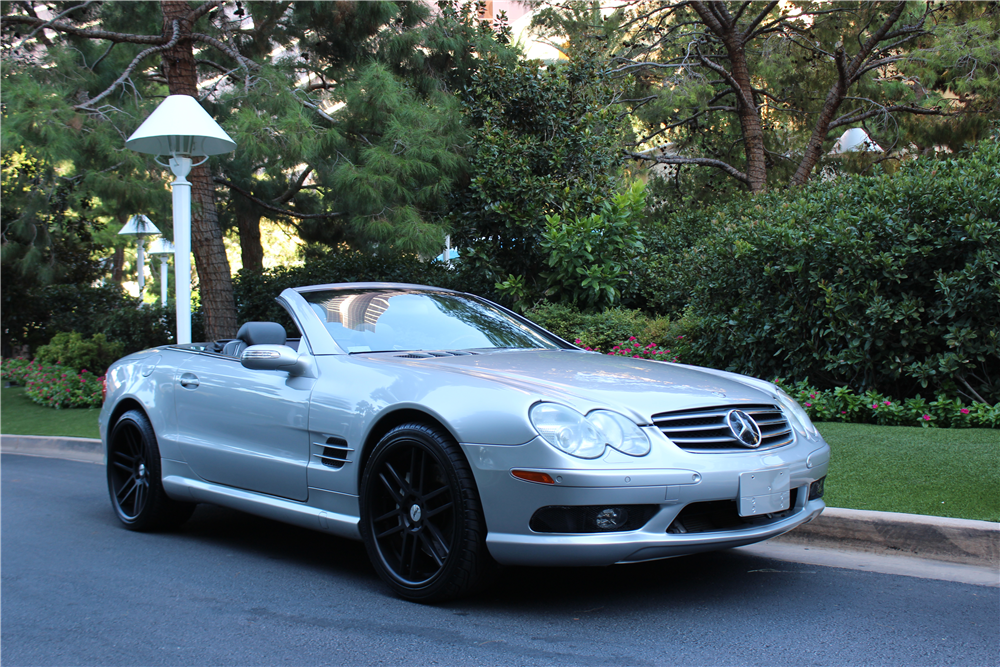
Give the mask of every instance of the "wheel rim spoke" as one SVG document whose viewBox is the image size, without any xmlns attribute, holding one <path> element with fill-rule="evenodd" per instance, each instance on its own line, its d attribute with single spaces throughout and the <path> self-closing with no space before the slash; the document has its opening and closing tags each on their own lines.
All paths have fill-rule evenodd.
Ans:
<svg viewBox="0 0 1000 667">
<path fill-rule="evenodd" d="M 392 484 L 383 472 L 379 476 L 385 487 L 393 497 L 397 503 L 402 503 L 404 499 L 411 491 L 403 476 L 398 474 L 391 464 L 385 463 L 384 470 L 392 477 Z"/>
<path fill-rule="evenodd" d="M 430 511 L 425 512 L 424 516 L 426 520 L 434 517 L 446 511 L 451 509 L 453 507 L 453 503 L 450 501 Z"/>
<path fill-rule="evenodd" d="M 116 494 L 120 505 L 124 505 L 131 495 L 138 490 L 139 484 L 137 480 L 133 477 L 130 477 L 126 482 L 122 489 Z"/>
<path fill-rule="evenodd" d="M 425 545 L 427 553 L 431 556 L 436 563 L 438 567 L 441 567 L 449 554 L 449 550 L 442 537 L 433 525 L 428 525 L 429 530 L 425 531 L 420 534 L 421 539 Z"/>
</svg>

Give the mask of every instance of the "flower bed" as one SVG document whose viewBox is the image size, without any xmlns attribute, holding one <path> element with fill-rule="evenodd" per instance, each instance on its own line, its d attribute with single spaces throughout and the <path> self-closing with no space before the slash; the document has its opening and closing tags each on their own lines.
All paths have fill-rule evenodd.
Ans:
<svg viewBox="0 0 1000 667">
<path fill-rule="evenodd" d="M 848 388 L 841 387 L 831 390 L 819 390 L 803 381 L 792 384 L 776 378 L 776 383 L 788 392 L 806 411 L 812 420 L 855 423 L 866 423 L 890 426 L 911 426 L 965 428 L 1000 428 L 1000 405 L 992 406 L 985 403 L 964 403 L 960 400 L 939 396 L 930 401 L 919 396 L 901 401 L 895 400 L 872 390 L 860 395 Z"/>
<path fill-rule="evenodd" d="M 633 335 L 623 345 L 614 345 L 608 355 L 647 359 L 679 363 L 679 358 L 675 352 L 654 343 L 643 344 Z M 601 352 L 601 350 L 587 346 L 579 339 L 575 339 L 575 344 L 589 351 Z"/>
<path fill-rule="evenodd" d="M 61 366 L 20 359 L 7 359 L 2 362 L 1 379 L 26 387 L 26 396 L 37 404 L 58 409 L 100 407 L 103 401 L 102 390 L 104 376 L 98 376 L 86 370 L 78 372 Z"/>
</svg>

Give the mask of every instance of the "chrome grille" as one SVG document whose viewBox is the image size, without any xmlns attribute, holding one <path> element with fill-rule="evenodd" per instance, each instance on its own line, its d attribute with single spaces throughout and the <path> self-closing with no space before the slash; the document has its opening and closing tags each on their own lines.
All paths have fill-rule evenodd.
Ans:
<svg viewBox="0 0 1000 667">
<path fill-rule="evenodd" d="M 702 408 L 658 414 L 652 417 L 653 423 L 673 442 L 682 449 L 690 451 L 761 451 L 789 444 L 793 441 L 793 434 L 788 422 L 778 407 L 774 405 L 730 405 L 725 406 Z M 736 408 L 751 416 L 761 429 L 762 439 L 760 446 L 751 450 L 741 445 L 728 428 L 726 421 L 728 413 Z"/>
</svg>

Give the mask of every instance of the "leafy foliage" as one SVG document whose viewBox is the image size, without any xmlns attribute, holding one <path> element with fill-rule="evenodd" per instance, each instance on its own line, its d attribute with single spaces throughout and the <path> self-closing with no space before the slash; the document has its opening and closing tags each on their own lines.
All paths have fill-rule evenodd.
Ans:
<svg viewBox="0 0 1000 667">
<path fill-rule="evenodd" d="M 467 152 L 472 176 L 467 186 L 459 191 L 450 204 L 454 246 L 462 249 L 462 263 L 497 282 L 510 282 L 503 290 L 525 303 L 531 303 L 546 294 L 551 284 L 543 275 L 549 266 L 550 251 L 569 259 L 580 252 L 559 241 L 560 225 L 590 225 L 595 236 L 600 236 L 607 225 L 620 225 L 607 233 L 617 239 L 627 238 L 625 205 L 605 219 L 615 205 L 615 195 L 629 192 L 629 184 L 622 168 L 619 147 L 625 128 L 611 104 L 620 93 L 603 79 L 597 57 L 588 55 L 544 69 L 528 63 L 512 67 L 488 64 L 476 71 L 462 95 L 466 115 L 472 127 L 472 139 Z M 622 261 L 620 249 L 591 241 L 591 253 L 600 267 Z M 576 289 L 587 277 L 575 272 L 573 283 L 560 298 L 587 300 L 585 289 L 575 296 Z M 615 283 L 599 272 L 596 292 L 605 300 Z M 558 216 L 546 249 L 547 216 Z"/>
<path fill-rule="evenodd" d="M 992 404 L 1000 399 L 1000 191 L 996 186 L 1000 165 L 1000 144 L 989 140 L 964 157 L 914 160 L 902 166 L 894 176 L 843 178 L 787 193 L 769 193 L 703 212 L 709 232 L 689 248 L 679 248 L 659 263 L 652 293 L 673 309 L 684 303 L 698 325 L 690 357 L 694 362 L 764 377 L 810 377 L 823 387 L 848 386 L 860 392 L 872 390 L 906 398 L 923 389 Z"/>
<path fill-rule="evenodd" d="M 644 188 L 641 181 L 636 181 L 630 190 L 617 194 L 611 202 L 605 201 L 601 206 L 600 213 L 594 213 L 587 217 L 564 221 L 559 214 L 546 216 L 547 227 L 543 233 L 542 248 L 548 255 L 548 269 L 539 275 L 544 280 L 546 297 L 555 301 L 569 303 L 589 309 L 601 310 L 619 302 L 623 286 L 631 279 L 629 268 L 631 263 L 644 249 L 638 230 L 638 221 L 644 205 Z"/>
<path fill-rule="evenodd" d="M 551 37 L 568 35 L 570 53 L 599 43 L 607 60 L 607 77 L 630 75 L 635 85 L 628 102 L 638 134 L 635 156 L 670 177 L 671 204 L 710 203 L 744 188 L 757 192 L 784 184 L 803 185 L 839 136 L 849 127 L 864 127 L 884 149 L 902 148 L 914 143 L 919 151 L 943 143 L 955 149 L 984 137 L 986 120 L 1000 112 L 997 69 L 1000 58 L 1000 14 L 995 3 L 837 2 L 792 2 L 770 3 L 625 0 L 610 14 L 591 2 L 564 2 L 538 12 L 533 22 Z"/>
<path fill-rule="evenodd" d="M 91 369 L 97 370 L 100 376 L 112 363 L 123 355 L 123 344 L 110 342 L 102 332 L 86 339 L 76 332 L 56 334 L 49 343 L 36 350 L 35 359 L 44 364 L 52 364 L 80 371 Z"/>
<path fill-rule="evenodd" d="M 156 304 L 140 306 L 139 300 L 128 295 L 118 286 L 113 284 L 100 286 L 56 284 L 27 291 L 17 308 L 4 307 L 2 314 L 5 348 L 10 345 L 10 354 L 15 347 L 26 346 L 35 350 L 61 333 L 75 332 L 85 338 L 100 334 L 106 335 L 109 342 L 122 344 L 122 355 L 170 342 L 174 339 L 174 311 Z M 204 333 L 203 320 L 199 310 L 192 313 L 192 333 L 194 340 L 200 340 Z M 4 283 L 4 298 L 9 295 L 9 286 Z"/>
</svg>

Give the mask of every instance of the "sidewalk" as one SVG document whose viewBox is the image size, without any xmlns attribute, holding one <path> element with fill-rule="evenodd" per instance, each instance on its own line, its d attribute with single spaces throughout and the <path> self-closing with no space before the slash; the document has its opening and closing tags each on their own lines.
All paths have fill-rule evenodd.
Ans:
<svg viewBox="0 0 1000 667">
<path fill-rule="evenodd" d="M 990 569 L 996 573 L 995 585 L 1000 585 L 1000 523 L 906 514 L 833 508 L 827 508 L 819 518 L 769 542 L 787 546 L 857 552 L 881 556 L 899 556 Z M 103 451 L 99 440 L 60 437 L 1 435 L 0 452 L 103 464 Z"/>
</svg>

